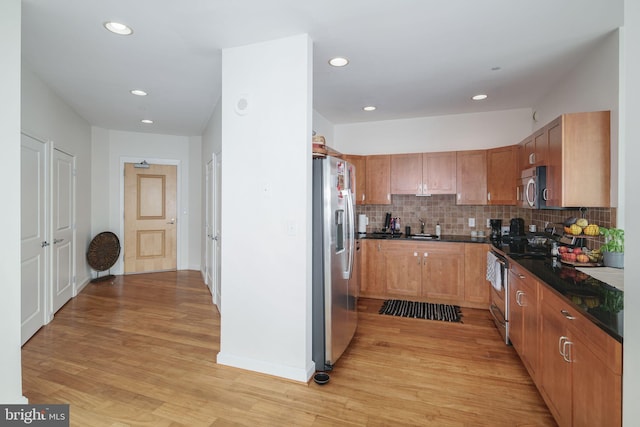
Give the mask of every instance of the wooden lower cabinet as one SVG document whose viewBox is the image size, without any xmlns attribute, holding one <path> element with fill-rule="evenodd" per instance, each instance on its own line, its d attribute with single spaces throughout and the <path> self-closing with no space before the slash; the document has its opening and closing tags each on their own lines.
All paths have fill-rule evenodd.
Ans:
<svg viewBox="0 0 640 427">
<path fill-rule="evenodd" d="M 539 283 L 525 270 L 521 268 L 516 264 L 512 264 L 509 273 L 509 305 L 510 309 L 509 318 L 509 337 L 513 346 L 518 353 L 525 367 L 535 382 L 537 378 L 538 356 L 538 332 L 539 314 L 538 295 Z"/>
<path fill-rule="evenodd" d="M 622 345 L 599 328 L 546 286 L 541 286 L 540 351 L 538 388 L 559 426 L 622 426 L 622 417 Z"/>
<path fill-rule="evenodd" d="M 465 243 L 428 242 L 364 239 L 362 243 L 361 285 L 360 296 L 380 299 L 397 298 L 456 304 L 465 306 L 478 307 L 477 301 L 482 292 L 479 288 L 469 293 L 475 297 L 473 302 L 467 303 L 465 293 L 466 286 L 465 277 Z M 486 244 L 477 244 L 484 247 L 482 251 L 483 263 L 486 258 Z M 473 286 L 480 286 L 479 280 L 475 280 Z M 488 289 L 488 284 L 485 280 L 484 287 Z"/>
<path fill-rule="evenodd" d="M 421 295 L 426 297 L 434 301 L 447 300 L 455 302 L 464 300 L 464 275 L 465 257 L 463 244 L 455 243 L 443 243 L 427 243 L 419 246 L 419 252 L 422 256 L 422 280 Z"/>
<path fill-rule="evenodd" d="M 490 287 L 486 277 L 486 267 L 487 253 L 489 250 L 489 245 L 485 244 L 467 243 L 464 246 L 465 257 L 464 286 L 464 300 L 474 307 L 487 309 L 489 307 L 490 293 Z"/>
<path fill-rule="evenodd" d="M 378 298 L 384 297 L 385 276 L 382 247 L 382 240 L 362 239 L 361 244 L 360 286 L 360 295 L 369 297 Z"/>
</svg>

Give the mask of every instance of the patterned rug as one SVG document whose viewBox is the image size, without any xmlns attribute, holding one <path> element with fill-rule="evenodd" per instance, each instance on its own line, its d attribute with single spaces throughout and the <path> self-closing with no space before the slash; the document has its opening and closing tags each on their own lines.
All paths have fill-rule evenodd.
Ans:
<svg viewBox="0 0 640 427">
<path fill-rule="evenodd" d="M 428 302 L 418 302 L 403 300 L 385 300 L 378 313 L 380 314 L 416 318 L 431 320 L 438 320 L 452 322 L 461 322 L 462 313 L 460 307 L 455 305 L 427 303 Z"/>
</svg>

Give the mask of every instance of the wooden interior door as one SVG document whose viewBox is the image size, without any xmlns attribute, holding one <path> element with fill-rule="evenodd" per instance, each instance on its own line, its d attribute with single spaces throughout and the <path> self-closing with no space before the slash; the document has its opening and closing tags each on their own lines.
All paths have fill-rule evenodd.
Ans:
<svg viewBox="0 0 640 427">
<path fill-rule="evenodd" d="M 173 165 L 151 165 L 147 168 L 135 168 L 133 163 L 125 163 L 124 192 L 125 217 L 124 270 L 125 274 L 158 271 L 176 270 L 177 266 L 176 233 L 177 213 L 176 205 L 177 179 L 177 167 Z"/>
</svg>

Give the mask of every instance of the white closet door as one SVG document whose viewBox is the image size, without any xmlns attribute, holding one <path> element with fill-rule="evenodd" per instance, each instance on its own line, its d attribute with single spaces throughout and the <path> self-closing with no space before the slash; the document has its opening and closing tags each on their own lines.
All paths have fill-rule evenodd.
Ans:
<svg viewBox="0 0 640 427">
<path fill-rule="evenodd" d="M 52 312 L 54 313 L 62 307 L 73 295 L 73 269 L 74 249 L 73 245 L 74 213 L 74 158 L 68 154 L 58 150 L 53 150 L 52 169 L 52 243 Z"/>
<path fill-rule="evenodd" d="M 46 309 L 47 272 L 48 266 L 47 259 L 48 247 L 46 224 L 47 212 L 46 206 L 47 200 L 46 159 L 46 144 L 36 140 L 26 135 L 22 135 L 21 140 L 21 338 L 23 344 L 51 319 Z"/>
</svg>

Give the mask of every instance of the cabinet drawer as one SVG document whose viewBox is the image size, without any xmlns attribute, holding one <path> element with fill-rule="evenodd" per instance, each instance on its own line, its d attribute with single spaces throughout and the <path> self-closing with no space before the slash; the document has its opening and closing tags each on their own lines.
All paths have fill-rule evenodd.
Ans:
<svg viewBox="0 0 640 427">
<path fill-rule="evenodd" d="M 617 374 L 621 374 L 622 368 L 622 345 L 617 341 L 602 330 L 576 308 L 564 300 L 548 287 L 543 284 L 541 295 L 541 303 L 563 316 L 565 325 L 572 335 L 577 336 L 588 345 L 591 351 L 613 372 Z"/>
</svg>

